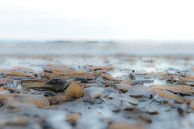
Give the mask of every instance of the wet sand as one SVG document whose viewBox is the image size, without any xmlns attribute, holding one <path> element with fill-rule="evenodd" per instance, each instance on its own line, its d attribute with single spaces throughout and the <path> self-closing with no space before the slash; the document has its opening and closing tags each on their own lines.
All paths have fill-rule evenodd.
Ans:
<svg viewBox="0 0 194 129">
<path fill-rule="evenodd" d="M 191 44 L 186 45 L 180 44 L 175 46 L 167 44 L 163 45 L 149 45 L 135 44 L 127 45 L 125 44 L 121 45 L 114 42 L 110 43 L 105 42 L 101 43 L 63 43 L 59 42 L 55 43 L 33 43 L 29 44 L 21 43 L 10 44 L 2 44 L 0 53 L 1 79 L 9 78 L 12 81 L 1 85 L 0 97 L 1 103 L 0 127 L 7 129 L 68 129 L 122 129 L 128 129 L 132 128 L 143 129 L 183 129 L 192 129 L 194 126 L 194 115 L 193 111 L 194 93 L 193 85 L 194 85 L 193 69 L 194 64 L 193 51 L 194 46 Z M 74 82 L 79 85 L 83 90 L 84 95 L 77 97 L 74 96 L 59 102 L 54 103 L 50 100 L 58 96 L 66 96 L 67 89 Z M 65 81 L 64 90 L 59 92 L 49 88 L 56 87 L 56 81 L 50 85 L 44 85 L 41 87 L 31 86 L 35 83 L 23 84 L 26 80 L 42 80 L 47 83 L 53 79 L 61 79 Z M 17 93 L 17 97 L 5 97 L 5 95 L 12 95 Z M 84 72 L 84 76 L 80 76 L 80 72 Z M 74 74 L 70 76 L 68 73 L 72 73 L 72 69 Z M 37 73 L 36 77 L 31 73 Z M 52 78 L 53 73 L 57 76 Z M 34 101 L 37 99 L 41 104 Z M 64 72 L 65 68 L 68 72 Z"/>
</svg>

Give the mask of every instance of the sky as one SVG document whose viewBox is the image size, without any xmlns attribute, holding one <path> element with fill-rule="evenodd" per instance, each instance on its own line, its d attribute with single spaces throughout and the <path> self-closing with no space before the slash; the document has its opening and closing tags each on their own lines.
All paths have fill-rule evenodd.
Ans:
<svg viewBox="0 0 194 129">
<path fill-rule="evenodd" d="M 194 40 L 194 0 L 0 0 L 0 39 L 18 40 L 53 40 L 78 39 L 101 40 Z"/>
</svg>

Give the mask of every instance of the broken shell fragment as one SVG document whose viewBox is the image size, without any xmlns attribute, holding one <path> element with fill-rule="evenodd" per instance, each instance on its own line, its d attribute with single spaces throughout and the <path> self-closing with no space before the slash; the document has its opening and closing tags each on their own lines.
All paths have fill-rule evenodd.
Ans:
<svg viewBox="0 0 194 129">
<path fill-rule="evenodd" d="M 20 67 L 16 68 L 18 67 L 11 69 L 1 70 L 1 72 L 4 78 L 5 77 L 9 77 L 7 78 L 12 77 L 21 77 L 32 78 L 37 77 L 37 73 L 35 71 L 31 70 L 30 70 L 27 68 L 18 68 Z"/>
<path fill-rule="evenodd" d="M 166 90 L 176 93 L 189 94 L 190 95 L 194 93 L 194 88 L 190 87 L 191 86 L 181 85 L 177 85 L 173 86 L 167 85 L 155 85 L 157 86 L 152 86 L 151 89 L 154 90 L 160 89 L 161 90 Z"/>
<path fill-rule="evenodd" d="M 162 117 L 175 119 L 175 123 L 181 120 L 186 120 L 194 108 L 194 83 L 184 83 L 186 82 L 194 82 L 194 73 L 187 70 L 183 71 L 179 70 L 172 73 L 167 68 L 165 72 L 156 72 L 159 71 L 164 71 L 165 67 L 155 69 L 149 68 L 144 70 L 144 64 L 147 68 L 147 63 L 142 63 L 143 68 L 138 68 L 140 65 L 135 66 L 135 62 L 128 62 L 128 58 L 126 58 L 127 62 L 122 66 L 109 73 L 112 68 L 108 66 L 84 66 L 80 65 L 73 68 L 68 66 L 58 65 L 47 65 L 40 74 L 34 75 L 35 72 L 31 69 L 20 67 L 15 67 L 10 70 L 0 70 L 1 73 L 0 78 L 0 108 L 2 112 L 1 116 L 0 127 L 9 124 L 12 126 L 19 126 L 28 122 L 29 121 L 28 125 L 33 128 L 34 123 L 39 128 L 71 128 L 71 124 L 75 128 L 92 128 L 95 126 L 96 128 L 117 129 L 144 129 L 144 124 L 146 128 L 152 127 L 154 128 L 157 122 L 162 125 L 166 124 Z M 6 119 L 6 117 L 14 117 L 21 114 L 25 114 L 30 119 L 25 122 L 25 118 L 23 119 L 18 118 L 19 120 Z M 177 121 L 175 117 L 178 117 L 178 113 L 186 115 Z M 129 68 L 134 68 L 138 70 L 135 73 Z M 145 72 L 154 70 L 155 72 L 149 74 Z M 115 62 L 116 67 L 119 62 Z M 62 63 L 63 59 L 58 61 Z M 11 89 L 13 84 L 15 88 Z M 92 121 L 86 121 L 91 118 Z M 77 100 L 73 98 L 81 98 Z M 36 121 L 32 119 L 36 117 Z M 37 109 L 39 108 L 46 108 L 44 109 Z M 122 60 L 126 60 L 123 57 Z M 10 120 L 12 122 L 6 122 Z"/>
<path fill-rule="evenodd" d="M 45 80 L 33 79 L 28 79 L 30 80 L 24 79 L 26 80 L 22 80 L 21 83 L 22 87 L 27 88 L 40 88 L 44 87 L 45 83 Z"/>
<path fill-rule="evenodd" d="M 36 79 L 38 80 L 29 79 L 31 80 L 23 80 L 21 81 L 21 85 L 26 88 L 42 89 L 55 91 L 56 92 L 63 92 L 65 90 L 66 86 L 66 81 L 61 79 L 53 79 L 46 81 L 47 80 L 42 80 Z"/>
<path fill-rule="evenodd" d="M 194 101 L 193 99 L 190 103 L 190 107 L 193 111 L 194 109 Z"/>
<path fill-rule="evenodd" d="M 10 119 L 6 118 L 7 119 L 2 119 L 0 123 L 0 128 L 3 128 L 5 126 L 16 126 L 14 127 L 19 126 L 26 126 L 30 123 L 30 119 L 26 116 L 17 116 L 15 117 L 14 117 Z"/>
<path fill-rule="evenodd" d="M 113 122 L 108 125 L 108 129 L 144 129 L 142 125 L 134 124 L 130 124 L 123 122 Z"/>
<path fill-rule="evenodd" d="M 60 95 L 52 96 L 46 97 L 49 101 L 51 105 L 53 105 L 65 102 L 69 99 L 68 98 L 66 95 L 62 94 Z"/>
<path fill-rule="evenodd" d="M 77 77 L 86 79 L 90 80 L 95 79 L 95 76 L 89 73 L 77 71 L 67 71 L 69 72 L 59 73 L 53 73 L 45 72 L 41 73 L 41 75 L 43 78 L 52 79 L 56 78 L 65 79 L 76 78 Z"/>
<path fill-rule="evenodd" d="M 67 66 L 61 65 L 48 65 L 43 68 L 44 72 L 51 73 L 62 73 L 72 71 L 73 69 Z"/>
<path fill-rule="evenodd" d="M 166 90 L 154 89 L 153 92 L 155 94 L 159 95 L 159 96 L 164 98 L 171 99 L 175 100 L 176 102 L 183 103 L 185 101 L 184 98 L 181 97 L 173 93 Z"/>
<path fill-rule="evenodd" d="M 89 70 L 94 71 L 101 70 L 108 71 L 113 69 L 113 67 L 111 66 L 91 66 L 90 65 Z"/>
<path fill-rule="evenodd" d="M 71 114 L 66 117 L 66 121 L 70 123 L 71 125 L 75 125 L 76 123 L 80 118 L 81 114 L 79 113 L 73 113 L 75 114 Z"/>
<path fill-rule="evenodd" d="M 13 80 L 9 78 L 1 78 L 0 81 L 0 86 L 2 86 L 12 82 Z"/>
<path fill-rule="evenodd" d="M 104 73 L 100 73 L 100 75 L 99 76 L 105 79 L 110 80 L 115 80 L 111 75 Z"/>
<path fill-rule="evenodd" d="M 129 88 L 131 88 L 131 85 L 123 84 L 116 84 L 116 87 L 120 90 L 118 91 L 124 92 L 122 93 L 128 92 Z"/>
<path fill-rule="evenodd" d="M 19 71 L 8 71 L 5 76 L 8 77 L 15 76 L 19 77 L 17 76 L 22 77 L 29 77 L 31 78 L 36 77 L 30 74 Z"/>
<path fill-rule="evenodd" d="M 186 82 L 194 82 L 194 76 L 192 75 L 188 75 L 184 77 L 182 76 L 177 77 L 179 78 L 179 80 Z"/>
</svg>

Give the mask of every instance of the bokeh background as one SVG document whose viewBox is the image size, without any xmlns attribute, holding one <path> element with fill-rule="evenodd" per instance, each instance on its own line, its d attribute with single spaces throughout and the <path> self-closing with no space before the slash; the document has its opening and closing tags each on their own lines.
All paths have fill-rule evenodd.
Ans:
<svg viewBox="0 0 194 129">
<path fill-rule="evenodd" d="M 194 9 L 194 0 L 0 0 L 0 41 L 1 45 L 0 50 L 0 54 L 12 56 L 18 55 L 22 56 L 27 55 L 95 55 L 93 56 L 102 55 L 120 54 L 135 55 L 194 55 L 194 19 L 193 15 Z"/>
<path fill-rule="evenodd" d="M 3 40 L 81 40 L 152 40 L 159 40 L 192 41 L 194 38 L 194 19 L 193 15 L 194 9 L 194 0 L 0 0 L 0 39 Z"/>
</svg>

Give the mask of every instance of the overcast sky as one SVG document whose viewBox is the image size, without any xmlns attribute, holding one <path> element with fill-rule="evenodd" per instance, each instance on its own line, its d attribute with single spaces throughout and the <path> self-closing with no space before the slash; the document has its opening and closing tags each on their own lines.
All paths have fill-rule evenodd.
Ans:
<svg viewBox="0 0 194 129">
<path fill-rule="evenodd" d="M 194 0 L 0 0 L 0 39 L 26 39 L 30 40 L 41 39 L 111 39 L 129 40 L 138 39 L 167 40 L 194 40 Z"/>
</svg>

